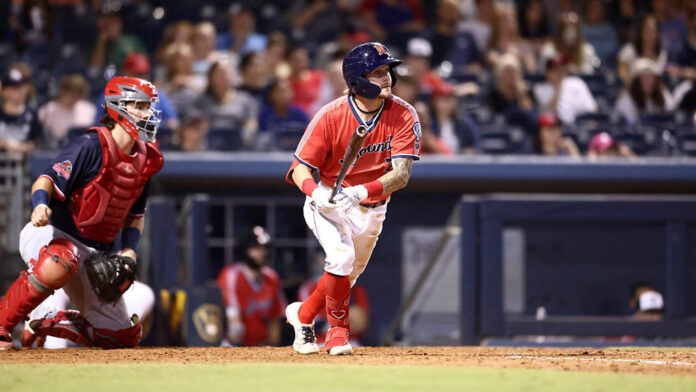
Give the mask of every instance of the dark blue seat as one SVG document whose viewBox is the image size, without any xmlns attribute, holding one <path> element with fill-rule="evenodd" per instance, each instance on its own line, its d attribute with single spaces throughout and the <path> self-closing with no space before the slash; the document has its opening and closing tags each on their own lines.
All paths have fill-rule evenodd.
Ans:
<svg viewBox="0 0 696 392">
<path fill-rule="evenodd" d="M 175 135 L 174 131 L 170 128 L 162 126 L 158 130 L 156 135 L 156 139 L 159 144 L 159 149 L 164 151 L 171 150 L 175 150 L 176 148 L 174 141 L 174 135 Z"/>
<path fill-rule="evenodd" d="M 294 151 L 297 147 L 304 134 L 303 131 L 291 130 L 280 130 L 274 132 L 274 139 L 275 149 L 283 151 Z"/>
<path fill-rule="evenodd" d="M 681 153 L 692 156 L 696 156 L 696 130 L 692 127 L 688 127 L 682 129 L 678 131 L 676 136 L 677 146 L 678 149 Z"/>
<path fill-rule="evenodd" d="M 649 155 L 656 155 L 662 152 L 662 142 L 661 131 L 656 128 L 647 126 L 649 127 L 642 127 L 622 128 L 613 135 L 614 139 L 628 146 L 635 153 L 642 156 Z"/>
<path fill-rule="evenodd" d="M 210 129 L 206 137 L 208 142 L 208 150 L 227 151 L 240 151 L 243 147 L 243 143 L 241 137 L 241 130 L 227 129 Z"/>
<path fill-rule="evenodd" d="M 516 127 L 508 125 L 489 124 L 480 126 L 479 145 L 480 149 L 485 153 L 494 154 L 519 154 L 528 153 L 530 144 L 528 134 L 520 127 Z"/>
</svg>

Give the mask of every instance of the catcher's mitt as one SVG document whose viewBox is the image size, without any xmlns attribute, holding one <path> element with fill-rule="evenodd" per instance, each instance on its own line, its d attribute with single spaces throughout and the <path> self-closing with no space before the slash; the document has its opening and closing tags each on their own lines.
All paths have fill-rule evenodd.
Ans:
<svg viewBox="0 0 696 392">
<path fill-rule="evenodd" d="M 98 298 L 103 302 L 112 303 L 118 300 L 124 292 L 128 289 L 135 279 L 136 267 L 136 261 L 132 258 L 126 256 L 116 255 L 109 255 L 105 253 L 99 253 L 88 259 L 85 264 L 90 282 Z"/>
</svg>

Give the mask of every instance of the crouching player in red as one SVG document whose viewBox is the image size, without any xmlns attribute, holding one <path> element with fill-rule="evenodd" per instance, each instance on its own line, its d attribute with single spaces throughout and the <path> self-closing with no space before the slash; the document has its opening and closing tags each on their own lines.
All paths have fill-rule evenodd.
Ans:
<svg viewBox="0 0 696 392">
<path fill-rule="evenodd" d="M 286 308 L 286 319 L 295 329 L 294 350 L 302 354 L 310 354 L 319 352 L 314 331 L 314 318 L 325 307 L 330 328 L 327 334 L 325 346 L 330 355 L 352 354 L 353 350 L 349 342 L 350 331 L 349 318 L 350 288 L 365 269 L 382 228 L 390 195 L 408 184 L 413 161 L 419 158 L 421 130 L 417 114 L 411 105 L 390 92 L 397 78 L 392 68 L 401 63 L 381 43 L 371 42 L 356 47 L 344 58 L 342 71 L 350 93 L 326 105 L 314 116 L 296 150 L 287 180 L 297 185 L 307 196 L 304 206 L 305 221 L 319 241 L 326 255 L 324 273 L 315 290 L 305 302 L 294 302 Z M 337 179 L 344 155 L 352 135 L 359 125 L 369 130 L 364 143 L 343 182 L 341 192 L 330 203 L 331 189 Z M 317 170 L 321 179 L 320 184 L 315 183 L 311 176 Z"/>
<path fill-rule="evenodd" d="M 87 275 L 84 263 L 110 249 L 118 233 L 122 233 L 120 254 L 126 270 L 134 272 L 137 247 L 142 229 L 149 181 L 163 166 L 163 155 L 149 142 L 154 142 L 160 118 L 155 106 L 158 100 L 157 91 L 152 83 L 137 78 L 115 77 L 106 85 L 103 123 L 104 127 L 89 128 L 86 134 L 73 139 L 35 182 L 32 187 L 33 210 L 30 221 L 20 233 L 20 253 L 28 267 L 12 285 L 0 302 L 0 350 L 14 347 L 9 333 L 55 290 L 62 288 L 78 310 L 50 312 L 40 315 L 33 313 L 21 337 L 23 346 L 31 346 L 38 337 L 53 336 L 71 340 L 81 345 L 114 348 L 134 347 L 141 341 L 142 327 L 137 318 L 128 313 L 122 297 L 108 303 L 99 298 Z M 125 291 L 132 282 L 128 281 L 119 288 Z"/>
</svg>

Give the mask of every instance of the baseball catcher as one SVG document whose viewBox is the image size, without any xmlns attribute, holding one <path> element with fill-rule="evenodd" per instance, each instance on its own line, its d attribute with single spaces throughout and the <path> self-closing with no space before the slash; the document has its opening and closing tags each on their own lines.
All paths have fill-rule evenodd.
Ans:
<svg viewBox="0 0 696 392">
<path fill-rule="evenodd" d="M 31 197 L 33 208 L 31 220 L 20 233 L 20 253 L 27 266 L 0 301 L 0 350 L 14 347 L 10 334 L 18 323 L 29 316 L 20 340 L 24 346 L 31 346 L 38 337 L 52 336 L 68 339 L 82 345 L 110 348 L 134 347 L 141 341 L 142 329 L 138 315 L 129 314 L 121 295 L 134 281 L 137 264 L 137 248 L 143 226 L 149 179 L 163 167 L 163 156 L 153 145 L 160 120 L 160 113 L 155 107 L 158 101 L 157 89 L 149 81 L 128 77 L 114 77 L 105 88 L 103 127 L 90 128 L 84 135 L 74 138 L 33 184 Z M 67 311 L 39 305 L 61 287 L 78 310 Z M 116 255 L 106 256 L 119 234 L 123 248 Z"/>
</svg>

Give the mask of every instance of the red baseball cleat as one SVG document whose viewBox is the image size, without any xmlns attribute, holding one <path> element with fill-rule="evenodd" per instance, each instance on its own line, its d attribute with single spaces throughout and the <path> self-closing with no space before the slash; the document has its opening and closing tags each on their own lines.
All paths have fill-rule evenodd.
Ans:
<svg viewBox="0 0 696 392">
<path fill-rule="evenodd" d="M 326 341 L 325 346 L 327 350 L 330 355 L 349 355 L 353 354 L 353 349 L 349 342 L 349 337 L 350 333 L 346 328 L 340 327 L 332 327 L 328 332 L 326 336 Z"/>
</svg>

